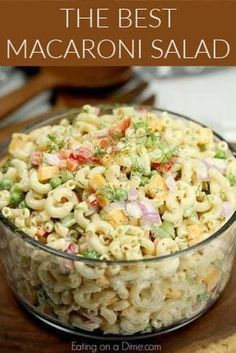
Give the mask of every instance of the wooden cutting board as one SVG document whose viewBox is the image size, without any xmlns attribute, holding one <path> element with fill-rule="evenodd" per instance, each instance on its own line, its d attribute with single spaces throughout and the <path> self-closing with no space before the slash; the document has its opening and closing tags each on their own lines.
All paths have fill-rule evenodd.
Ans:
<svg viewBox="0 0 236 353">
<path fill-rule="evenodd" d="M 137 346 L 128 348 L 128 344 L 125 342 L 122 351 L 122 343 L 110 342 L 101 342 L 71 337 L 47 327 L 34 319 L 20 306 L 14 297 L 5 279 L 2 265 L 0 268 L 0 353 L 51 353 L 90 352 L 94 353 L 103 352 L 150 352 L 155 353 L 159 351 L 163 353 L 236 353 L 236 276 L 234 275 L 236 270 L 236 260 L 235 262 L 232 277 L 222 296 L 214 306 L 209 311 L 196 321 L 188 326 L 170 334 L 140 341 L 130 342 L 130 344 Z M 138 344 L 149 345 L 144 349 L 137 349 Z M 77 350 L 72 350 L 72 344 L 77 344 Z"/>
</svg>

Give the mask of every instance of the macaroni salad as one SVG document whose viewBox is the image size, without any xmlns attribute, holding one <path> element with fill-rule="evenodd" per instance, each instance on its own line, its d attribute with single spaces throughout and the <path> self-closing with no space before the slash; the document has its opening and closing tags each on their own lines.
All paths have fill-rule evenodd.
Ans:
<svg viewBox="0 0 236 353">
<path fill-rule="evenodd" d="M 157 257 L 177 252 L 201 242 L 219 229 L 229 219 L 236 209 L 236 162 L 226 142 L 216 139 L 211 129 L 181 118 L 171 117 L 167 112 L 157 112 L 140 107 L 118 107 L 108 114 L 102 114 L 98 108 L 87 105 L 83 107 L 78 115 L 72 120 L 65 118 L 58 124 L 37 128 L 28 133 L 14 133 L 6 156 L 1 162 L 0 175 L 0 209 L 4 217 L 13 223 L 17 229 L 52 248 L 89 259 L 112 260 L 139 260 Z M 140 263 L 122 266 L 116 265 L 106 269 L 102 264 L 91 266 L 79 261 L 61 259 L 65 268 L 57 267 L 50 258 L 36 254 L 26 247 L 22 250 L 16 240 L 11 251 L 22 259 L 25 255 L 38 266 L 31 266 L 31 290 L 37 292 L 39 309 L 44 312 L 45 302 L 50 302 L 55 315 L 63 322 L 90 331 L 100 328 L 104 333 L 120 333 L 129 334 L 170 325 L 199 311 L 199 297 L 202 309 L 211 296 L 216 295 L 216 288 L 222 277 L 222 271 L 229 273 L 229 265 L 223 266 L 224 252 L 216 242 L 208 250 L 187 255 L 181 261 L 176 257 L 155 265 Z"/>
</svg>

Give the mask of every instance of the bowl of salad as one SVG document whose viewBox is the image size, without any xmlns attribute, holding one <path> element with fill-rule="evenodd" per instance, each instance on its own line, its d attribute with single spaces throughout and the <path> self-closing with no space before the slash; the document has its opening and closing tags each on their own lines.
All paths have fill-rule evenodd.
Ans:
<svg viewBox="0 0 236 353">
<path fill-rule="evenodd" d="M 13 134 L 8 146 L 1 149 L 0 176 L 0 248 L 9 283 L 16 296 L 25 308 L 42 321 L 63 331 L 82 336 L 106 339 L 133 338 L 137 339 L 172 331 L 194 320 L 208 310 L 221 294 L 229 279 L 235 254 L 236 182 L 236 160 L 231 146 L 209 128 L 181 115 L 152 108 L 135 106 L 113 107 L 108 106 L 96 107 L 87 105 L 77 110 L 51 118 L 22 132 Z"/>
</svg>

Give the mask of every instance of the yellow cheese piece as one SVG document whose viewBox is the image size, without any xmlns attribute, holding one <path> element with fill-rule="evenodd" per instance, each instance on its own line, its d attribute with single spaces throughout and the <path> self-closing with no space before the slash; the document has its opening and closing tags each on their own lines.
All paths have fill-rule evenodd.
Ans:
<svg viewBox="0 0 236 353">
<path fill-rule="evenodd" d="M 110 154 L 106 154 L 102 159 L 102 165 L 106 167 L 110 165 L 112 163 L 113 159 L 112 155 Z"/>
<path fill-rule="evenodd" d="M 213 133 L 211 129 L 209 128 L 201 128 L 200 131 L 199 138 L 199 142 L 197 143 L 202 144 L 209 144 L 213 143 Z"/>
<path fill-rule="evenodd" d="M 188 239 L 191 240 L 198 238 L 201 236 L 201 230 L 199 225 L 197 224 L 193 224 L 195 225 L 191 225 L 186 227 L 187 229 L 188 235 Z"/>
<path fill-rule="evenodd" d="M 94 175 L 89 181 L 89 185 L 91 189 L 92 188 L 95 192 L 96 191 L 102 186 L 106 185 L 107 183 L 106 179 L 100 174 L 98 174 Z"/>
<path fill-rule="evenodd" d="M 156 199 L 161 202 L 165 200 L 167 196 L 168 190 L 165 181 L 159 174 L 156 175 L 152 177 L 150 182 L 146 187 L 146 193 L 151 197 Z"/>
<path fill-rule="evenodd" d="M 98 193 L 96 193 L 96 196 L 99 206 L 103 208 L 109 205 L 110 201 L 104 196 Z"/>
<path fill-rule="evenodd" d="M 38 178 L 40 182 L 46 181 L 50 179 L 54 176 L 58 174 L 59 172 L 59 168 L 56 166 L 47 166 L 43 167 L 40 167 L 38 171 Z"/>
<path fill-rule="evenodd" d="M 159 133 L 162 129 L 163 125 L 161 120 L 159 119 L 153 118 L 155 119 L 149 118 L 151 119 L 147 119 L 148 124 L 148 128 L 153 132 L 159 131 Z"/>
<path fill-rule="evenodd" d="M 113 209 L 105 215 L 104 219 L 111 223 L 112 226 L 115 227 L 116 227 L 123 224 L 127 224 L 128 222 L 128 218 L 125 213 L 121 210 Z"/>
</svg>

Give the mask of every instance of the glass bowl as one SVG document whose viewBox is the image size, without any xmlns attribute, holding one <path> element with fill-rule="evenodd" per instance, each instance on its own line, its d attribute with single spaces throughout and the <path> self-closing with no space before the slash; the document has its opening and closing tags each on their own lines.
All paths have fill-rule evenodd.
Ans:
<svg viewBox="0 0 236 353">
<path fill-rule="evenodd" d="M 3 217 L 0 211 L 0 246 L 2 258 L 10 286 L 18 299 L 27 310 L 42 321 L 65 332 L 80 336 L 104 339 L 135 339 L 149 337 L 172 331 L 189 323 L 197 318 L 209 309 L 221 294 L 230 277 L 236 246 L 235 234 L 236 222 L 236 211 L 231 217 L 219 230 L 203 241 L 191 247 L 172 254 L 154 258 L 128 261 L 113 261 L 90 259 L 69 254 L 49 247 L 18 230 L 13 224 Z M 53 117 L 36 125 L 29 129 L 56 123 L 64 117 L 71 118 L 79 111 L 73 111 L 59 116 Z M 192 120 L 181 115 L 169 112 L 170 116 Z M 6 152 L 5 148 L 1 149 L 0 155 L 3 156 Z M 104 111 L 108 112 L 112 107 L 103 107 Z M 216 139 L 223 140 L 219 135 L 215 134 Z"/>
</svg>

